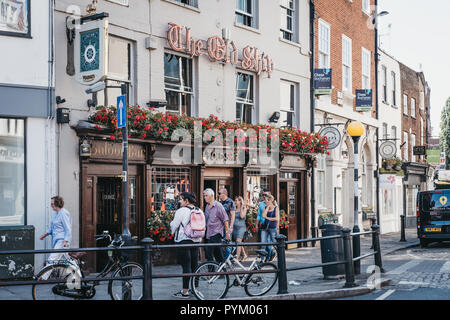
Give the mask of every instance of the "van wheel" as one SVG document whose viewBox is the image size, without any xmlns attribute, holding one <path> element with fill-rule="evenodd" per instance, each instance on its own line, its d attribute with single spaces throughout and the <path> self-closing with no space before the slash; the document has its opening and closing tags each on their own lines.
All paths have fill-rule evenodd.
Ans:
<svg viewBox="0 0 450 320">
<path fill-rule="evenodd" d="M 426 248 L 427 247 L 429 243 L 428 240 L 424 239 L 420 239 L 420 244 L 422 248 Z"/>
</svg>

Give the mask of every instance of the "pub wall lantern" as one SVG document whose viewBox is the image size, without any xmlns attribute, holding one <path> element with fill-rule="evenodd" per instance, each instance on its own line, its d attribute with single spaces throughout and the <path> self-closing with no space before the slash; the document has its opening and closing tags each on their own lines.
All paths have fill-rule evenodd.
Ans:
<svg viewBox="0 0 450 320">
<path fill-rule="evenodd" d="M 91 156 L 91 146 L 88 140 L 87 139 L 83 139 L 83 141 L 81 145 L 80 146 L 80 157 L 86 158 Z"/>
</svg>

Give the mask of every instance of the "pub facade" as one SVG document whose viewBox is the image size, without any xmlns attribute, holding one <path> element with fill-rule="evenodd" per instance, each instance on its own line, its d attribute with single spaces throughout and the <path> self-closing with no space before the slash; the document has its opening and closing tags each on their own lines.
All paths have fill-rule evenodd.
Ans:
<svg viewBox="0 0 450 320">
<path fill-rule="evenodd" d="M 67 10 L 60 3 L 56 14 L 57 64 L 56 94 L 65 98 L 67 102 L 62 107 L 70 110 L 70 123 L 61 128 L 61 159 L 59 170 L 61 183 L 60 194 L 66 199 L 74 220 L 73 246 L 87 247 L 96 246 L 94 235 L 108 229 L 112 233 L 122 233 L 121 203 L 122 145 L 110 139 L 112 134 L 107 128 L 99 128 L 87 119 L 95 110 L 88 100 L 97 101 L 97 105 L 115 105 L 116 97 L 122 93 L 116 86 L 125 83 L 130 87 L 129 104 L 163 113 L 204 119 L 212 115 L 225 122 L 253 125 L 261 124 L 310 132 L 310 112 L 309 1 L 301 0 L 274 2 L 250 1 L 245 3 L 229 1 L 225 2 L 160 0 L 149 2 L 131 2 L 126 6 L 105 1 L 97 4 L 97 13 L 107 12 L 109 49 L 107 53 L 108 73 L 105 79 L 106 89 L 94 95 L 85 93 L 86 86 L 80 84 L 68 71 L 72 60 L 66 29 Z M 139 240 L 149 235 L 146 227 L 154 212 L 175 210 L 179 192 L 188 191 L 195 193 L 203 208 L 202 192 L 206 188 L 227 188 L 231 198 L 242 196 L 250 207 L 257 206 L 262 188 L 269 188 L 290 221 L 287 232 L 289 239 L 305 238 L 310 235 L 309 200 L 311 160 L 298 152 L 280 153 L 276 170 L 271 172 L 247 156 L 242 164 L 212 164 L 204 159 L 178 164 L 173 161 L 172 153 L 177 143 L 131 136 L 129 141 L 128 208 L 131 234 Z M 90 152 L 86 154 L 80 153 L 80 146 L 89 146 Z M 272 19 L 273 12 L 279 12 L 282 19 Z"/>
</svg>

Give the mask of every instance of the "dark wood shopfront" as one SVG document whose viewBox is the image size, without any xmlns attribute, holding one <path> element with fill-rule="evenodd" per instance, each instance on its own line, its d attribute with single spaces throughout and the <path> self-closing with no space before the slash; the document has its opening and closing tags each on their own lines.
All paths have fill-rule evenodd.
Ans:
<svg viewBox="0 0 450 320">
<path fill-rule="evenodd" d="M 229 197 L 233 199 L 237 196 L 243 196 L 245 200 L 253 197 L 253 204 L 257 204 L 257 193 L 250 184 L 258 182 L 258 188 L 267 187 L 272 191 L 280 205 L 280 209 L 284 209 L 288 213 L 290 224 L 288 231 L 288 240 L 308 237 L 309 215 L 309 197 L 307 185 L 307 172 L 305 161 L 296 156 L 289 155 L 282 159 L 278 173 L 265 176 L 258 176 L 257 169 L 247 165 L 237 166 L 209 166 L 202 164 L 177 165 L 171 161 L 171 152 L 176 143 L 172 143 L 135 139 L 130 139 L 129 148 L 129 200 L 128 207 L 131 235 L 139 240 L 149 236 L 146 226 L 147 219 L 151 218 L 151 212 L 159 210 L 176 210 L 179 194 L 185 190 L 196 194 L 199 204 L 203 208 L 203 190 L 208 187 L 213 189 L 217 196 L 219 188 L 226 187 L 229 192 Z M 95 236 L 104 230 L 118 234 L 122 233 L 122 151 L 121 144 L 111 142 L 103 134 L 77 130 L 81 142 L 87 139 L 91 146 L 91 155 L 87 157 L 80 157 L 80 247 L 93 247 L 106 245 L 106 243 L 96 243 Z M 87 260 L 89 272 L 97 270 L 104 264 L 105 256 L 99 253 L 89 255 Z"/>
</svg>

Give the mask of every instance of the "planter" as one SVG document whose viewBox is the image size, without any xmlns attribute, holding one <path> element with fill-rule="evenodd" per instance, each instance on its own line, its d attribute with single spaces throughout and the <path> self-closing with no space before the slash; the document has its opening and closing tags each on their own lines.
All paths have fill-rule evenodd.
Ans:
<svg viewBox="0 0 450 320">
<path fill-rule="evenodd" d="M 401 166 L 399 165 L 395 165 L 394 168 L 396 171 L 400 171 L 401 170 Z"/>
</svg>

